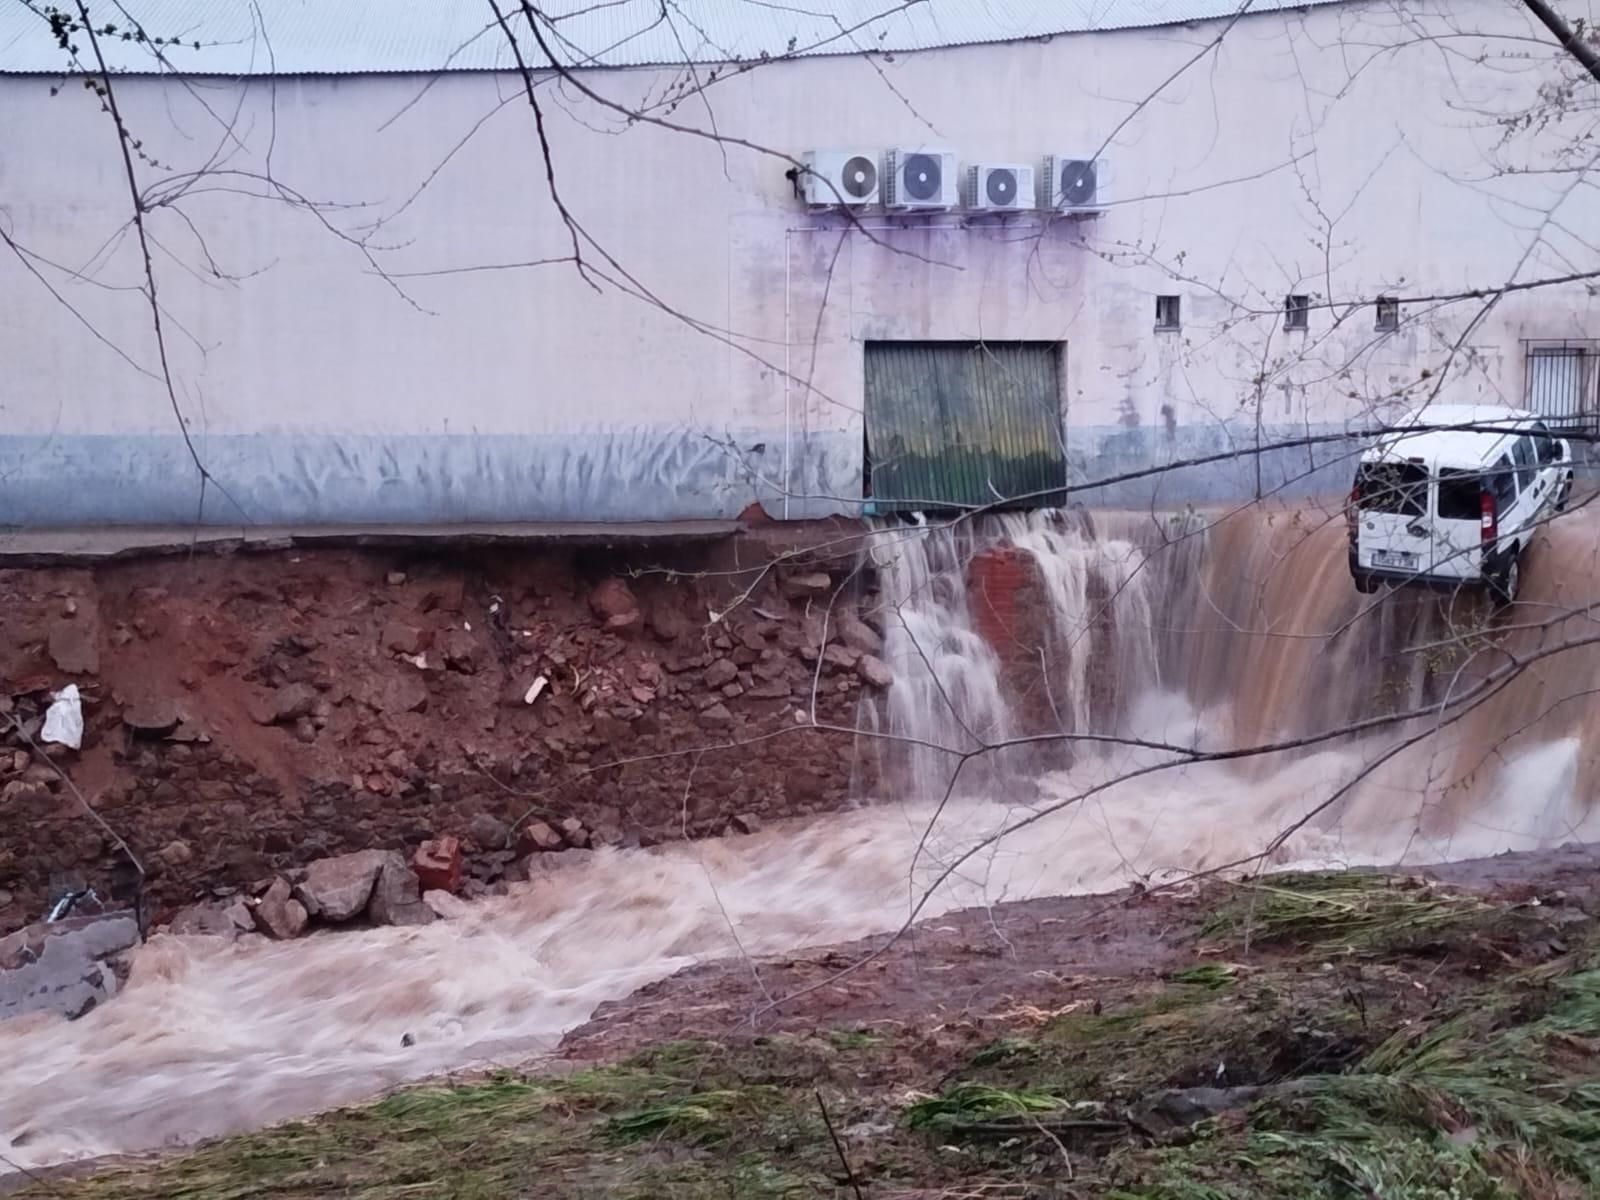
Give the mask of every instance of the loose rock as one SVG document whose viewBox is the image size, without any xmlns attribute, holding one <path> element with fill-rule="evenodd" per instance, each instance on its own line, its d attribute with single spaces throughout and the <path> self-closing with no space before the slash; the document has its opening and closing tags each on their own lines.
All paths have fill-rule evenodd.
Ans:
<svg viewBox="0 0 1600 1200">
<path fill-rule="evenodd" d="M 560 850 L 564 844 L 561 835 L 547 823 L 537 820 L 531 820 L 519 828 L 519 844 L 524 852 L 546 852 Z"/>
<path fill-rule="evenodd" d="M 191 847 L 185 842 L 181 840 L 173 840 L 156 852 L 156 856 L 164 866 L 170 868 L 184 865 L 192 861 L 194 857 L 194 853 Z"/>
<path fill-rule="evenodd" d="M 425 709 L 429 698 L 426 686 L 418 674 L 408 669 L 404 674 L 390 675 L 376 672 L 358 683 L 357 698 L 371 707 L 385 713 L 395 714 Z"/>
<path fill-rule="evenodd" d="M 384 625 L 382 633 L 382 644 L 386 650 L 400 655 L 414 656 L 425 648 L 422 632 L 414 627 L 399 621 L 391 621 Z"/>
<path fill-rule="evenodd" d="M 830 642 L 823 651 L 823 660 L 825 664 L 839 670 L 849 670 L 859 662 L 862 656 L 860 652 L 840 642 Z"/>
<path fill-rule="evenodd" d="M 151 736 L 163 736 L 170 733 L 178 727 L 182 718 L 173 700 L 161 697 L 143 697 L 133 701 L 125 707 L 122 716 L 123 724 L 137 734 Z"/>
<path fill-rule="evenodd" d="M 475 674 L 478 668 L 478 645 L 475 638 L 465 630 L 453 629 L 446 632 L 442 638 L 440 648 L 444 663 L 448 668 L 463 674 Z"/>
<path fill-rule="evenodd" d="M 188 906 L 175 914 L 169 925 L 170 932 L 176 935 L 224 937 L 229 940 L 235 939 L 240 931 L 234 922 L 227 907 L 217 902 L 207 902 Z M 247 929 L 254 923 L 249 920 L 247 911 Z"/>
<path fill-rule="evenodd" d="M 638 601 L 625 581 L 617 576 L 605 580 L 592 591 L 588 601 L 592 611 L 610 627 L 629 626 L 639 622 L 640 616 Z"/>
<path fill-rule="evenodd" d="M 30 925 L 0 940 L 0 1021 L 34 1011 L 52 1011 L 72 1020 L 84 1014 L 117 991 L 117 977 L 110 960 L 139 941 L 138 922 L 127 913 L 70 918 L 55 923 Z"/>
<path fill-rule="evenodd" d="M 853 612 L 845 611 L 836 614 L 835 627 L 838 638 L 846 646 L 865 654 L 877 654 L 881 651 L 883 644 L 882 638 Z"/>
<path fill-rule="evenodd" d="M 74 620 L 61 620 L 52 624 L 48 637 L 49 654 L 58 669 L 69 675 L 90 675 L 98 673 L 100 667 L 95 625 L 90 622 Z"/>
<path fill-rule="evenodd" d="M 434 912 L 422 903 L 417 876 L 399 853 L 384 852 L 382 864 L 367 907 L 368 916 L 374 923 L 390 925 L 421 925 L 431 923 L 435 918 Z"/>
<path fill-rule="evenodd" d="M 297 683 L 281 687 L 265 696 L 258 697 L 251 703 L 251 714 L 259 724 L 268 725 L 292 722 L 311 713 L 318 699 L 316 689 L 307 684 Z"/>
<path fill-rule="evenodd" d="M 833 587 L 831 576 L 820 571 L 795 574 L 785 577 L 782 582 L 782 592 L 791 598 L 800 599 L 825 594 Z"/>
<path fill-rule="evenodd" d="M 894 679 L 892 671 L 882 660 L 871 654 L 863 654 L 856 666 L 856 673 L 865 682 L 878 689 L 886 689 L 892 686 Z"/>
<path fill-rule="evenodd" d="M 738 667 L 729 659 L 719 659 L 711 664 L 704 673 L 704 683 L 709 688 L 719 688 L 734 680 L 738 674 Z"/>
<path fill-rule="evenodd" d="M 448 920 L 467 915 L 471 910 L 471 905 L 447 891 L 429 890 L 423 893 L 422 898 L 424 905 L 438 918 Z"/>
<path fill-rule="evenodd" d="M 506 847 L 510 840 L 510 830 L 508 824 L 489 813 L 480 812 L 472 817 L 467 826 L 467 836 L 481 850 L 497 850 Z"/>
<path fill-rule="evenodd" d="M 283 878 L 276 878 L 260 899 L 254 913 L 256 924 L 266 933 L 275 939 L 286 940 L 299 936 L 304 930 L 308 921 L 307 911 L 301 902 L 293 898 L 290 886 Z"/>
<path fill-rule="evenodd" d="M 330 922 L 342 922 L 355 917 L 367 906 L 379 874 L 386 860 L 387 852 L 380 850 L 366 850 L 315 861 L 306 868 L 306 877 L 293 892 L 309 914 Z"/>
</svg>

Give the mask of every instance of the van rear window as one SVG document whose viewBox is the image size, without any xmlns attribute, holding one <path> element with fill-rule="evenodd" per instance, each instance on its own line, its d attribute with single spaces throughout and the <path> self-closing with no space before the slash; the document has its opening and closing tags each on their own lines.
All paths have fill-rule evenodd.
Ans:
<svg viewBox="0 0 1600 1200">
<path fill-rule="evenodd" d="M 1428 474 L 1423 466 L 1407 462 L 1397 463 L 1364 463 L 1359 466 L 1355 485 L 1359 492 L 1359 509 L 1408 516 L 1424 516 L 1427 502 Z"/>
<path fill-rule="evenodd" d="M 1478 472 L 1443 469 L 1439 472 L 1438 517 L 1444 520 L 1479 520 L 1481 512 L 1481 494 L 1484 484 L 1483 478 Z"/>
</svg>

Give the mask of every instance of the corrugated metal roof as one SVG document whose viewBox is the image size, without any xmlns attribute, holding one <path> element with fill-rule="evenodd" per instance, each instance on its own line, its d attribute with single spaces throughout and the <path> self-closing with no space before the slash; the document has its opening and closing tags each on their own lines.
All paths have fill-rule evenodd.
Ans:
<svg viewBox="0 0 1600 1200">
<path fill-rule="evenodd" d="M 568 63 L 607 66 L 739 61 L 794 55 L 916 50 L 1099 30 L 1156 26 L 1233 16 L 1241 0 L 849 0 L 546 0 L 539 7 L 554 20 L 553 52 Z M 94 27 L 115 26 L 118 33 L 100 40 L 113 70 L 146 74 L 166 69 L 211 75 L 330 74 L 513 69 L 515 63 L 489 3 L 477 0 L 118 0 L 89 0 Z M 63 0 L 14 0 L 0 4 L 0 73 L 59 73 L 73 70 L 70 56 L 60 48 L 42 14 L 49 3 L 71 10 Z M 120 37 L 136 25 L 152 37 L 180 41 L 159 51 L 170 65 L 164 69 L 150 48 Z M 1252 0 L 1252 13 L 1340 0 Z M 75 38 L 85 59 L 90 53 L 82 34 Z M 512 12 L 516 0 L 500 0 L 501 11 Z"/>
</svg>

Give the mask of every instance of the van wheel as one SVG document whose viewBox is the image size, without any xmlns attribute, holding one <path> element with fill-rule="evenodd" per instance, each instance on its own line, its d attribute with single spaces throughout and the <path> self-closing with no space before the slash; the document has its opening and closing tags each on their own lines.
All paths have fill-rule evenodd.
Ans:
<svg viewBox="0 0 1600 1200">
<path fill-rule="evenodd" d="M 1520 587 L 1520 552 L 1514 549 L 1490 579 L 1489 584 L 1490 592 L 1497 604 L 1508 605 L 1514 603 Z"/>
<path fill-rule="evenodd" d="M 1371 594 L 1377 591 L 1377 583 L 1369 573 L 1363 572 L 1353 573 L 1353 580 L 1356 590 L 1362 594 Z"/>
</svg>

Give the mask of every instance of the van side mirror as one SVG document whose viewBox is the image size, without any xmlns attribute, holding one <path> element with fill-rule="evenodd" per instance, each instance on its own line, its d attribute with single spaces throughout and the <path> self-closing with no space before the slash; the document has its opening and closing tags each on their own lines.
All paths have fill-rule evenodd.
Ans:
<svg viewBox="0 0 1600 1200">
<path fill-rule="evenodd" d="M 1540 461 L 1544 463 L 1554 463 L 1562 460 L 1564 456 L 1564 446 L 1560 440 L 1552 437 L 1547 437 L 1539 439 L 1539 453 Z"/>
</svg>

